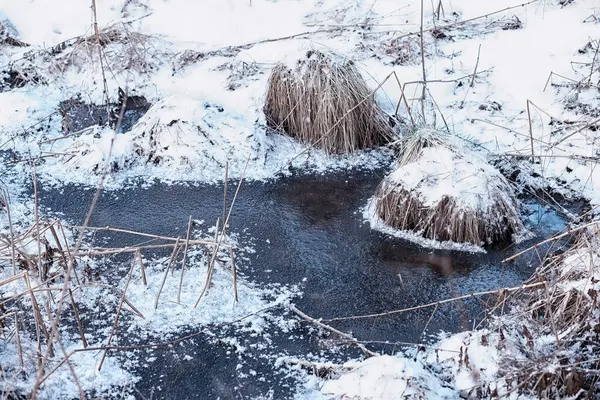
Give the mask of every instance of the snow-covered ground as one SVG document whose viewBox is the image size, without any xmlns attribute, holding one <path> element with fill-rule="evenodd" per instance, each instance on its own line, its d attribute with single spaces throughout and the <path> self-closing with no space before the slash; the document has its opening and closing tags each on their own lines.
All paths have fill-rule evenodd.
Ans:
<svg viewBox="0 0 600 400">
<path fill-rule="evenodd" d="M 317 172 L 354 167 L 367 168 L 392 165 L 391 149 L 375 149 L 344 156 L 330 156 L 267 129 L 262 111 L 269 72 L 277 62 L 292 64 L 310 49 L 338 52 L 353 59 L 375 95 L 382 108 L 408 125 L 411 119 L 421 119 L 466 141 L 516 183 L 517 190 L 545 190 L 571 198 L 583 197 L 593 206 L 600 205 L 597 139 L 600 122 L 600 7 L 596 0 L 481 1 L 463 0 L 423 2 L 424 55 L 428 97 L 424 116 L 419 117 L 422 73 L 420 51 L 421 1 L 411 0 L 337 1 L 333 0 L 96 0 L 96 15 L 102 43 L 100 58 L 94 34 L 92 3 L 79 0 L 0 1 L 0 157 L 0 186 L 9 196 L 13 233 L 9 230 L 7 205 L 0 204 L 0 232 L 8 237 L 25 233 L 36 221 L 33 197 L 24 189 L 32 179 L 31 160 L 36 160 L 36 178 L 48 185 L 75 183 L 96 187 L 106 164 L 110 171 L 104 187 L 118 189 L 142 181 L 214 183 L 224 179 L 226 167 L 230 179 L 271 180 L 294 169 Z M 461 395 L 517 397 L 528 388 L 512 377 L 518 365 L 539 357 L 548 360 L 559 346 L 565 358 L 573 356 L 560 340 L 573 334 L 567 328 L 549 333 L 533 323 L 524 323 L 516 310 L 490 323 L 490 327 L 447 337 L 417 354 L 400 354 L 350 362 L 338 380 L 312 379 L 298 394 L 312 398 L 457 398 Z M 189 279 L 185 279 L 178 301 L 178 275 L 168 277 L 157 309 L 153 304 L 170 258 L 145 259 L 147 286 L 136 267 L 130 284 L 124 278 L 115 284 L 145 318 L 128 315 L 124 322 L 133 336 L 171 335 L 187 326 L 234 324 L 257 333 L 273 322 L 259 315 L 261 309 L 283 305 L 297 293 L 294 288 L 264 287 L 238 280 L 240 301 L 234 306 L 230 254 L 222 250 L 213 279 L 213 286 L 197 308 L 192 307 L 205 281 L 206 254 L 195 248 L 189 255 Z M 91 119 L 106 115 L 105 98 L 117 104 L 119 87 L 130 96 L 143 96 L 151 107 L 128 132 L 116 134 L 104 125 L 75 130 L 64 108 L 67 100 L 95 106 Z M 553 265 L 551 287 L 563 296 L 589 301 L 598 289 L 597 247 L 581 245 Z M 103 353 L 76 352 L 70 360 L 82 388 L 111 396 L 138 379 L 129 364 L 109 355 L 101 371 L 96 371 Z M 35 328 L 32 335 L 9 332 L 0 349 L 4 370 L 25 370 L 24 379 L 8 380 L 6 390 L 29 391 L 36 379 L 37 363 Z M 107 319 L 89 339 L 90 346 L 105 346 L 120 297 L 102 281 L 74 293 L 76 301 Z M 64 365 L 42 387 L 40 398 L 77 397 L 78 388 Z M 65 329 L 61 336 L 66 353 L 82 347 L 78 331 Z M 24 279 L 1 286 L 3 299 L 27 290 Z M 37 293 L 49 328 L 55 305 L 44 292 Z M 2 280 L 12 275 L 12 258 L 1 258 Z M 77 232 L 68 230 L 62 245 L 74 246 Z M 209 240 L 215 233 L 196 230 L 192 238 Z M 562 267 L 579 270 L 586 265 L 585 273 L 561 275 Z M 58 349 L 46 367 L 56 365 L 64 355 Z M 42 234 L 53 247 L 57 241 L 47 230 Z M 563 368 L 549 361 L 553 378 Z M 510 306 L 519 311 L 530 299 L 523 300 Z M 598 309 L 588 317 L 597 328 Z M 25 252 L 37 254 L 37 246 L 31 242 Z M 225 244 L 245 246 L 229 236 Z M 31 308 L 27 295 L 17 300 Z M 410 108 L 400 101 L 403 92 Z M 535 329 L 541 336 L 529 339 Z"/>
</svg>

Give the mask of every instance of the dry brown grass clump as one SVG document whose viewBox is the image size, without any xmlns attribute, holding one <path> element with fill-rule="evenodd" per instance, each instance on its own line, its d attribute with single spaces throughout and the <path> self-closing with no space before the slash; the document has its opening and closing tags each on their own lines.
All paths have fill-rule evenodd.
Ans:
<svg viewBox="0 0 600 400">
<path fill-rule="evenodd" d="M 386 143 L 391 139 L 393 132 L 385 114 L 377 105 L 373 96 L 357 68 L 351 60 L 342 59 L 316 51 L 308 51 L 305 59 L 299 60 L 295 69 L 291 69 L 280 63 L 273 70 L 269 79 L 266 101 L 264 111 L 268 125 L 273 128 L 282 130 L 290 136 L 331 153 L 347 153 L 360 149 L 375 147 Z"/>
<path fill-rule="evenodd" d="M 450 241 L 458 243 L 469 243 L 477 245 L 502 241 L 510 239 L 511 235 L 522 230 L 523 226 L 514 205 L 501 199 L 486 213 L 482 210 L 466 209 L 458 204 L 455 198 L 445 196 L 433 207 L 428 207 L 421 202 L 416 193 L 407 191 L 384 181 L 377 190 L 377 213 L 386 225 L 402 230 L 409 230 L 417 232 L 426 238 L 442 241 Z"/>
<path fill-rule="evenodd" d="M 519 207 L 511 186 L 500 173 L 472 152 L 462 147 L 455 147 L 443 144 L 444 137 L 429 132 L 413 134 L 414 138 L 404 140 L 403 151 L 398 168 L 384 179 L 377 189 L 375 197 L 375 207 L 377 215 L 387 225 L 396 229 L 413 231 L 429 239 L 481 245 L 510 239 L 513 234 L 523 232 L 524 228 L 519 215 Z"/>
<path fill-rule="evenodd" d="M 518 337 L 509 339 L 521 344 L 518 358 L 514 353 L 506 352 L 499 359 L 501 367 L 498 374 L 508 382 L 518 382 L 518 393 L 542 399 L 574 398 L 579 399 L 596 399 L 600 394 L 600 321 L 600 223 L 596 221 L 571 230 L 581 234 L 566 252 L 547 257 L 530 280 L 531 283 L 545 283 L 536 289 L 524 291 L 511 300 L 513 310 L 496 321 L 495 325 L 506 325 L 514 315 L 519 316 L 518 324 L 512 334 Z M 557 235 L 557 239 L 569 234 Z M 538 255 L 539 246 L 534 246 Z"/>
</svg>

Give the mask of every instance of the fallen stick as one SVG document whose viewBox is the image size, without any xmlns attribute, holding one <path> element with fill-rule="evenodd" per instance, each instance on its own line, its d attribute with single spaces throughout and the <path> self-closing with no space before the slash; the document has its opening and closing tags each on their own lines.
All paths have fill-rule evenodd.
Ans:
<svg viewBox="0 0 600 400">
<path fill-rule="evenodd" d="M 368 349 L 356 339 L 350 335 L 340 331 L 322 322 L 311 317 L 299 310 L 293 305 L 289 305 L 289 309 L 304 319 L 320 327 L 338 335 L 348 340 L 353 344 L 357 346 L 362 352 L 370 356 L 378 356 L 379 354 L 372 351 Z"/>
<path fill-rule="evenodd" d="M 113 232 L 126 233 L 146 237 L 163 240 L 172 241 L 174 242 L 178 240 L 177 238 L 157 235 L 149 234 L 130 230 L 105 226 L 107 227 L 87 227 L 86 230 L 91 230 L 100 231 L 98 230 Z M 203 244 L 213 246 L 217 244 L 208 240 L 190 240 L 190 244 Z M 70 224 L 69 228 L 80 229 L 83 227 Z M 222 244 L 222 246 L 231 247 L 226 244 Z"/>
<path fill-rule="evenodd" d="M 511 261 L 532 250 L 538 249 L 538 248 L 547 243 L 556 241 L 560 239 L 587 228 L 593 225 L 597 225 L 599 221 L 596 221 L 571 229 L 561 234 L 552 237 L 536 244 L 524 250 L 519 252 L 514 255 L 503 260 L 502 263 L 506 263 Z"/>
<path fill-rule="evenodd" d="M 528 284 L 515 287 L 473 293 L 457 297 L 442 300 L 422 305 L 379 313 L 332 318 L 321 320 L 327 322 L 351 320 L 370 318 L 381 317 L 418 310 L 430 307 L 436 307 L 440 305 L 452 302 L 486 295 L 502 293 L 503 291 L 508 292 L 532 288 L 544 285 L 544 282 L 537 282 L 539 283 Z"/>
</svg>

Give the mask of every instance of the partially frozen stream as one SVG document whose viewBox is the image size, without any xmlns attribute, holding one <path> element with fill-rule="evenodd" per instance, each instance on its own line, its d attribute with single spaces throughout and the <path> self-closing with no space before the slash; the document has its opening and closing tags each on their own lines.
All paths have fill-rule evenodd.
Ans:
<svg viewBox="0 0 600 400">
<path fill-rule="evenodd" d="M 499 245 L 484 254 L 429 250 L 403 240 L 372 230 L 363 220 L 361 211 L 386 171 L 336 173 L 322 176 L 302 176 L 283 178 L 271 183 L 244 183 L 233 211 L 230 231 L 238 233 L 241 244 L 251 244 L 255 250 L 241 266 L 241 272 L 250 282 L 262 283 L 298 284 L 304 294 L 294 302 L 299 309 L 317 319 L 380 312 L 418 305 L 471 292 L 517 285 L 529 277 L 536 265 L 524 258 L 517 263 L 501 264 L 503 258 L 562 228 L 565 224 L 556 213 L 536 203 L 529 203 L 529 228 L 538 234 L 537 238 L 517 246 Z M 195 346 L 197 352 L 191 359 L 183 360 L 175 356 L 178 350 L 159 351 L 160 356 L 149 362 L 137 387 L 148 398 L 154 387 L 160 386 L 160 394 L 155 390 L 154 398 L 237 398 L 273 394 L 275 398 L 288 398 L 292 390 L 286 384 L 295 385 L 274 367 L 275 356 L 285 354 L 301 358 L 309 353 L 315 355 L 330 348 L 307 326 L 292 333 L 270 332 L 272 343 L 270 354 L 250 348 L 241 356 L 199 338 L 185 345 L 186 351 Z M 104 193 L 90 223 L 94 226 L 115 226 L 159 235 L 184 236 L 189 214 L 211 226 L 223 214 L 223 186 L 170 186 L 157 184 L 147 189 L 140 188 Z M 427 335 L 441 330 L 452 331 L 470 328 L 482 309 L 473 301 L 438 308 L 424 338 L 423 331 L 433 308 L 390 317 L 333 323 L 335 327 L 366 341 L 419 342 L 426 340 Z M 75 223 L 82 221 L 95 191 L 67 185 L 59 189 L 41 188 L 40 203 L 54 212 L 64 213 L 64 218 Z M 104 233 L 109 246 L 121 246 L 135 243 L 129 235 Z M 398 345 L 372 344 L 374 350 L 390 352 L 399 349 Z M 253 370 L 258 376 L 238 376 Z M 257 339 L 243 337 L 247 346 Z M 230 183 L 229 200 L 236 186 Z M 349 354 L 336 353 L 341 360 Z M 244 363 L 244 368 L 236 370 L 238 363 Z"/>
</svg>

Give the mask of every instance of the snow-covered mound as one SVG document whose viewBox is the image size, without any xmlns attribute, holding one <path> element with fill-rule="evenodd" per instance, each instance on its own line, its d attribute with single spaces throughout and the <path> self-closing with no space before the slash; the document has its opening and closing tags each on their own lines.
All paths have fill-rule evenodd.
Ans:
<svg viewBox="0 0 600 400">
<path fill-rule="evenodd" d="M 508 239 L 514 234 L 522 234 L 524 227 L 519 214 L 519 206 L 512 187 L 499 171 L 490 165 L 476 153 L 467 147 L 445 138 L 437 143 L 431 142 L 422 147 L 417 143 L 414 156 L 408 157 L 407 151 L 411 151 L 412 147 L 406 148 L 403 160 L 392 173 L 387 176 L 380 185 L 375 196 L 375 210 L 377 215 L 386 225 L 395 229 L 412 231 L 428 239 L 480 245 Z M 419 131 L 413 135 L 422 135 Z"/>
<path fill-rule="evenodd" d="M 443 386 L 441 381 L 432 373 L 426 369 L 422 362 L 400 357 L 386 355 L 369 358 L 361 363 L 351 362 L 347 363 L 343 366 L 352 370 L 335 380 L 326 381 L 320 390 L 324 398 L 333 399 L 343 398 L 352 399 L 376 400 L 407 398 L 422 400 L 431 400 L 454 399 L 455 395 L 451 389 Z"/>
</svg>

